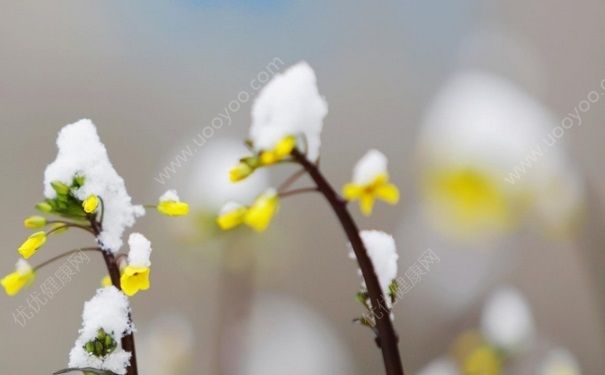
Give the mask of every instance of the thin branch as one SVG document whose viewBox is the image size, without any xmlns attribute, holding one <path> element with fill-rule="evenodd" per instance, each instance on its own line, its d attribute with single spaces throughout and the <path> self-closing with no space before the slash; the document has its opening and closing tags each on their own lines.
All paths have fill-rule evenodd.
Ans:
<svg viewBox="0 0 605 375">
<path fill-rule="evenodd" d="M 280 192 L 279 195 L 280 198 L 284 198 L 290 196 L 306 193 L 311 192 L 319 192 L 319 189 L 316 187 L 305 187 L 307 188 L 302 188 L 290 190 L 288 191 Z"/>
<path fill-rule="evenodd" d="M 49 259 L 49 260 L 43 262 L 33 268 L 34 272 L 60 259 L 73 254 L 75 253 L 87 251 L 102 251 L 102 249 L 98 247 L 85 247 L 87 248 L 82 248 L 74 249 L 58 255 Z"/>
<path fill-rule="evenodd" d="M 287 189 L 289 187 L 305 174 L 305 169 L 303 168 L 293 174 L 289 177 L 281 184 L 279 186 L 277 190 L 279 194 L 280 193 Z"/>
<path fill-rule="evenodd" d="M 294 149 L 292 155 L 307 172 L 331 206 L 338 218 L 351 244 L 366 284 L 373 310 L 373 314 L 376 320 L 376 329 L 378 333 L 377 343 L 381 349 L 387 375 L 403 375 L 404 371 L 398 348 L 398 338 L 392 323 L 386 301 L 381 289 L 377 276 L 367 250 L 360 236 L 358 228 L 347 208 L 346 201 L 339 196 L 320 171 L 317 166 L 308 160 L 298 149 Z"/>
<path fill-rule="evenodd" d="M 94 235 L 95 234 L 91 227 L 86 226 L 69 222 L 65 222 L 57 221 L 55 222 L 58 223 L 63 224 L 61 225 L 56 227 L 47 232 L 46 234 L 49 235 L 58 231 L 65 228 L 78 228 L 86 231 Z"/>
</svg>

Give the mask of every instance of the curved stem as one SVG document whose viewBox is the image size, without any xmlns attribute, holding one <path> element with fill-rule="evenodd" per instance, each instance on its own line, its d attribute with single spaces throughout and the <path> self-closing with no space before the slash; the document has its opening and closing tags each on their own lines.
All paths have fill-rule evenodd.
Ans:
<svg viewBox="0 0 605 375">
<path fill-rule="evenodd" d="M 304 168 L 303 168 L 293 174 L 282 183 L 277 189 L 278 192 L 281 192 L 285 190 L 298 180 L 301 176 L 303 176 L 305 172 Z"/>
<path fill-rule="evenodd" d="M 377 343 L 381 349 L 386 372 L 387 375 L 403 375 L 404 371 L 398 348 L 398 338 L 390 318 L 390 314 L 375 271 L 367 250 L 359 234 L 358 228 L 346 206 L 346 201 L 341 198 L 321 173 L 316 165 L 312 163 L 296 148 L 292 153 L 293 158 L 300 163 L 317 185 L 317 187 L 329 203 L 339 220 L 351 244 L 366 284 L 376 322 L 376 329 L 378 334 Z"/>
<path fill-rule="evenodd" d="M 289 191 L 279 192 L 279 196 L 280 198 L 284 198 L 289 196 L 296 195 L 304 193 L 313 192 L 317 192 L 320 190 L 316 187 L 308 187 L 306 188 L 302 188 L 290 190 Z"/>
<path fill-rule="evenodd" d="M 86 251 L 101 251 L 103 250 L 97 247 L 88 247 L 86 248 L 82 248 L 74 249 L 58 255 L 47 260 L 34 267 L 33 270 L 36 271 L 64 257 L 71 255 L 75 253 Z"/>
<path fill-rule="evenodd" d="M 46 233 L 48 235 L 65 228 L 69 228 L 73 227 L 74 228 L 78 228 L 86 231 L 92 234 L 95 234 L 92 228 L 82 225 L 69 222 L 54 221 L 54 222 L 59 224 L 63 224 L 64 225 L 57 226 Z"/>
</svg>

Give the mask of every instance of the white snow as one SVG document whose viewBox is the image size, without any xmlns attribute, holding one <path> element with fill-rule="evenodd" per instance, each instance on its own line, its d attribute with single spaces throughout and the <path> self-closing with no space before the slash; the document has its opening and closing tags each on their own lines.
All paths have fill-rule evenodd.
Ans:
<svg viewBox="0 0 605 375">
<path fill-rule="evenodd" d="M 323 119 L 326 115 L 328 110 L 327 103 L 318 91 L 315 74 L 312 68 L 305 62 L 300 62 L 282 73 L 275 76 L 261 91 L 252 108 L 252 125 L 250 131 L 250 137 L 257 151 L 273 149 L 278 142 L 285 137 L 291 135 L 299 137 L 304 134 L 308 148 L 307 157 L 314 162 L 319 157 L 320 135 L 323 125 Z"/>
<path fill-rule="evenodd" d="M 180 200 L 177 191 L 173 189 L 174 190 L 168 190 L 160 196 L 159 201 L 160 202 L 180 202 Z"/>
<path fill-rule="evenodd" d="M 95 369 L 111 371 L 119 375 L 125 374 L 130 360 L 131 353 L 124 351 L 121 346 L 121 338 L 126 334 L 132 332 L 133 328 L 129 320 L 130 309 L 127 297 L 113 286 L 98 289 L 96 295 L 90 300 L 84 304 L 84 310 L 82 316 L 83 322 L 82 327 L 79 331 L 80 335 L 70 353 L 69 367 L 82 368 L 90 367 Z M 95 338 L 99 329 L 103 329 L 106 333 L 111 334 L 117 344 L 117 348 L 103 359 L 90 354 L 83 348 L 85 344 Z"/>
<path fill-rule="evenodd" d="M 358 161 L 353 170 L 353 183 L 363 185 L 365 185 L 373 182 L 378 175 L 387 173 L 387 164 L 388 162 L 386 156 L 381 152 L 372 148 Z"/>
<path fill-rule="evenodd" d="M 115 253 L 119 250 L 123 243 L 122 236 L 125 229 L 133 225 L 137 217 L 144 215 L 145 211 L 142 206 L 132 204 L 131 198 L 127 193 L 124 181 L 117 173 L 109 160 L 105 146 L 101 142 L 97 134 L 94 124 L 88 118 L 66 126 L 59 133 L 57 140 L 58 154 L 54 162 L 48 165 L 45 171 L 44 184 L 44 193 L 47 198 L 53 198 L 57 195 L 50 183 L 58 180 L 68 185 L 72 183 L 73 178 L 77 175 L 85 177 L 84 185 L 73 193 L 78 199 L 83 200 L 93 194 L 102 198 L 104 211 L 103 230 L 98 238 L 104 248 Z"/>
<path fill-rule="evenodd" d="M 31 266 L 27 261 L 23 259 L 19 259 L 16 264 L 16 272 L 17 272 L 21 275 L 25 275 L 32 271 L 32 267 Z"/>
<path fill-rule="evenodd" d="M 146 237 L 139 233 L 130 234 L 128 242 L 130 250 L 128 254 L 128 262 L 130 266 L 137 267 L 151 267 L 150 256 L 152 250 L 150 241 Z"/>
<path fill-rule="evenodd" d="M 230 202 L 225 203 L 219 212 L 219 216 L 234 211 L 243 207 L 246 207 L 241 204 L 237 202 L 233 201 L 228 201 Z"/>
<path fill-rule="evenodd" d="M 508 285 L 497 290 L 490 296 L 483 309 L 481 320 L 481 328 L 488 341 L 495 345 L 508 351 L 513 352 L 523 349 L 529 344 L 534 335 L 534 321 L 528 303 L 518 290 Z"/>
<path fill-rule="evenodd" d="M 398 266 L 397 265 L 398 256 L 395 242 L 392 236 L 384 232 L 375 230 L 366 230 L 359 233 L 374 267 L 374 270 L 379 280 L 379 282 L 387 303 L 389 302 L 388 293 L 389 295 L 389 287 L 393 280 L 396 279 Z M 351 250 L 351 257 L 355 259 L 355 254 Z"/>
</svg>

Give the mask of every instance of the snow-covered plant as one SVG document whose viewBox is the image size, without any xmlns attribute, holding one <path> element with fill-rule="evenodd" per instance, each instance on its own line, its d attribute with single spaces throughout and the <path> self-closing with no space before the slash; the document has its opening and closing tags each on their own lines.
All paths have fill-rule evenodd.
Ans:
<svg viewBox="0 0 605 375">
<path fill-rule="evenodd" d="M 18 261 L 16 271 L 3 278 L 0 282 L 8 295 L 14 295 L 33 282 L 37 270 L 56 261 L 79 252 L 96 252 L 102 255 L 108 274 L 95 296 L 84 305 L 82 328 L 69 357 L 69 369 L 57 372 L 81 371 L 87 374 L 100 374 L 137 375 L 137 365 L 133 334 L 134 330 L 128 297 L 149 288 L 151 243 L 141 234 L 133 233 L 128 237 L 129 253 L 120 253 L 124 232 L 134 225 L 137 218 L 146 214 L 143 206 L 134 204 L 126 189 L 124 181 L 117 173 L 109 160 L 105 146 L 101 142 L 91 120 L 81 120 L 73 124 L 65 126 L 60 132 L 57 140 L 58 156 L 46 169 L 44 176 L 44 200 L 35 207 L 46 216 L 31 216 L 24 220 L 25 228 L 39 230 L 27 238 L 17 251 L 24 258 Z M 37 254 L 50 237 L 71 229 L 85 231 L 94 237 L 95 245 L 72 250 L 56 255 L 34 267 L 30 266 L 26 260 Z M 169 191 L 162 196 L 154 207 L 161 213 L 170 216 L 187 215 L 189 205 L 180 201 L 175 191 Z"/>
<path fill-rule="evenodd" d="M 226 203 L 220 212 L 217 221 L 221 228 L 228 230 L 244 225 L 260 232 L 265 230 L 278 210 L 280 199 L 305 192 L 319 192 L 325 197 L 341 223 L 347 237 L 363 278 L 359 299 L 368 310 L 364 317 L 356 320 L 371 328 L 376 334 L 376 341 L 382 351 L 387 375 L 404 374 L 398 348 L 398 339 L 391 320 L 391 307 L 396 295 L 397 252 L 391 235 L 376 231 L 366 231 L 360 232 L 347 207 L 350 201 L 359 200 L 361 211 L 366 215 L 371 214 L 376 198 L 395 205 L 399 198 L 399 191 L 389 180 L 386 157 L 378 150 L 371 150 L 360 160 L 354 170 L 352 181 L 343 187 L 341 197 L 320 171 L 318 164 L 323 120 L 327 113 L 327 103 L 318 91 L 314 71 L 307 63 L 301 62 L 276 77 L 262 89 L 252 108 L 252 124 L 248 142 L 251 154 L 239 160 L 229 173 L 231 181 L 236 182 L 246 179 L 258 169 L 283 164 L 297 165 L 301 168 L 276 188 L 268 189 L 248 205 L 233 201 Z M 314 182 L 314 186 L 295 189 L 291 188 L 305 173 Z"/>
</svg>

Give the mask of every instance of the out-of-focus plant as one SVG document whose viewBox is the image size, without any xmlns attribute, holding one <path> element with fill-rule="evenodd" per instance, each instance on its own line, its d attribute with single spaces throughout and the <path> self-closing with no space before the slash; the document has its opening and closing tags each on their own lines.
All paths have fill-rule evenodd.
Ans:
<svg viewBox="0 0 605 375">
<path fill-rule="evenodd" d="M 123 231 L 134 225 L 137 218 L 146 214 L 143 206 L 132 204 L 123 180 L 114 169 L 92 123 L 87 119 L 62 128 L 57 141 L 59 151 L 56 160 L 46 168 L 44 187 L 45 200 L 35 206 L 46 216 L 31 216 L 24 220 L 25 228 L 38 230 L 28 237 L 18 249 L 18 253 L 24 258 L 18 261 L 16 271 L 3 278 L 0 282 L 7 294 L 13 296 L 34 281 L 36 272 L 43 267 L 80 252 L 96 252 L 103 257 L 108 274 L 95 296 L 84 305 L 82 329 L 70 353 L 69 368 L 58 372 L 80 371 L 86 374 L 137 375 L 137 363 L 129 297 L 149 288 L 151 243 L 140 233 L 131 233 L 128 241 L 129 253 L 121 253 Z M 93 237 L 97 245 L 72 250 L 56 255 L 32 268 L 26 260 L 37 254 L 50 237 L 72 229 L 85 231 Z M 160 213 L 170 216 L 187 215 L 188 205 L 180 201 L 175 191 L 169 191 L 160 198 L 156 208 Z"/>
<path fill-rule="evenodd" d="M 537 334 L 531 310 L 527 301 L 519 291 L 512 287 L 501 287 L 492 293 L 483 306 L 479 327 L 467 330 L 459 334 L 452 344 L 448 356 L 433 360 L 418 375 L 472 375 L 476 374 L 495 375 L 510 373 L 516 361 L 533 351 L 537 345 Z M 564 349 L 550 349 L 547 355 L 536 358 L 530 369 L 525 368 L 519 373 L 533 373 L 541 375 L 581 375 L 579 366 L 572 355 Z"/>
<path fill-rule="evenodd" d="M 259 169 L 284 164 L 294 165 L 301 168 L 276 188 L 268 189 L 248 205 L 233 201 L 226 203 L 220 212 L 217 221 L 221 228 L 228 230 L 244 225 L 260 232 L 266 230 L 277 211 L 281 198 L 311 192 L 321 193 L 327 201 L 341 223 L 360 268 L 363 279 L 362 288 L 358 295 L 359 300 L 369 313 L 355 320 L 375 331 L 376 342 L 382 351 L 386 374 L 404 374 L 398 347 L 398 338 L 391 320 L 391 307 L 396 294 L 397 252 L 391 235 L 377 231 L 366 231 L 360 232 L 347 207 L 349 202 L 358 200 L 363 214 L 370 215 L 376 199 L 393 204 L 399 200 L 399 193 L 396 187 L 389 182 L 386 157 L 377 150 L 371 150 L 359 162 L 355 168 L 352 182 L 344 186 L 342 196 L 337 192 L 321 172 L 318 166 L 321 130 L 328 105 L 318 92 L 314 71 L 305 63 L 299 63 L 273 79 L 261 92 L 252 109 L 252 125 L 248 142 L 251 154 L 240 159 L 230 172 L 230 179 L 235 183 L 244 180 Z M 291 188 L 304 175 L 309 176 L 315 185 L 309 187 Z"/>
</svg>

